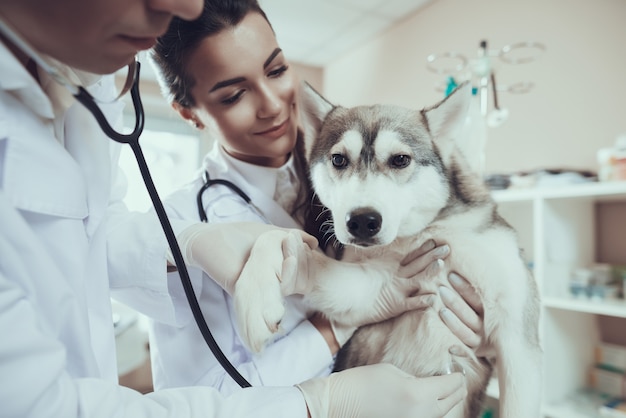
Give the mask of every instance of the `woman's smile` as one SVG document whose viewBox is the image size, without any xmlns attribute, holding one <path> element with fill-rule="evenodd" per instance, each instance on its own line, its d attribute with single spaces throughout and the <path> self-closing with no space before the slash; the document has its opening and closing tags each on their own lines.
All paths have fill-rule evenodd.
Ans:
<svg viewBox="0 0 626 418">
<path fill-rule="evenodd" d="M 289 124 L 290 119 L 286 119 L 283 123 L 274 126 L 266 130 L 257 132 L 256 131 L 255 135 L 263 136 L 268 138 L 275 139 L 279 138 L 284 135 L 287 131 Z"/>
</svg>

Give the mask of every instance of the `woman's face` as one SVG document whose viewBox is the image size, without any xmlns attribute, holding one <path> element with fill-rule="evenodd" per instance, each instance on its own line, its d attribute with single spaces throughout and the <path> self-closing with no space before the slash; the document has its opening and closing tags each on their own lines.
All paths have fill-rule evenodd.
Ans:
<svg viewBox="0 0 626 418">
<path fill-rule="evenodd" d="M 240 160 L 263 166 L 278 167 L 285 163 L 296 142 L 298 120 L 296 102 L 297 80 L 278 45 L 274 34 L 268 23 L 260 14 L 254 12 L 248 14 L 239 24 L 204 39 L 190 57 L 187 64 L 187 72 L 195 83 L 191 91 L 196 105 L 191 109 L 179 109 L 184 116 L 206 126 L 216 125 L 220 132 L 218 139 L 227 153 Z"/>
<path fill-rule="evenodd" d="M 193 19 L 199 15 L 203 6 L 203 0 L 1 0 L 0 5 L 0 17 L 8 22 L 38 51 L 76 68 L 96 73 L 110 73 L 128 64 L 139 50 L 147 49 L 154 45 L 156 38 L 165 32 L 174 14 L 185 19 Z"/>
</svg>

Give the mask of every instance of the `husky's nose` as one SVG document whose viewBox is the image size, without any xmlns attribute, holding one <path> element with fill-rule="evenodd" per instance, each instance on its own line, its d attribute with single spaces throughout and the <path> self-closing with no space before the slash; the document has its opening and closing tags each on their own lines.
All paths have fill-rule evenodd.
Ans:
<svg viewBox="0 0 626 418">
<path fill-rule="evenodd" d="M 348 214 L 346 218 L 346 224 L 349 232 L 357 238 L 370 238 L 377 234 L 380 231 L 382 222 L 382 216 L 376 211 L 370 208 L 360 208 Z"/>
</svg>

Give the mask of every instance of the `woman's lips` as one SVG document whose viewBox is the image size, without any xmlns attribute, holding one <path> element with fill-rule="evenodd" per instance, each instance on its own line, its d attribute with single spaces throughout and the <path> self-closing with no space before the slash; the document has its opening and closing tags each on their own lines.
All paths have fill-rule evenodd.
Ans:
<svg viewBox="0 0 626 418">
<path fill-rule="evenodd" d="M 287 131 L 289 124 L 289 119 L 286 120 L 286 121 L 279 125 L 271 128 L 267 130 L 259 132 L 256 133 L 256 135 L 267 137 L 272 139 L 276 139 L 284 135 Z"/>
<path fill-rule="evenodd" d="M 156 37 L 136 37 L 130 36 L 120 35 L 120 38 L 131 45 L 138 50 L 146 50 L 152 48 L 156 43 Z"/>
</svg>

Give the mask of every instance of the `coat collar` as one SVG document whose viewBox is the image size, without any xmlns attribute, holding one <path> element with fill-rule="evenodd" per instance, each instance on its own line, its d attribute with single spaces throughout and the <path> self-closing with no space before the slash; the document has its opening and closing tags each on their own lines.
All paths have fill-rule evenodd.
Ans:
<svg viewBox="0 0 626 418">
<path fill-rule="evenodd" d="M 268 220 L 275 225 L 288 228 L 303 228 L 291 216 L 291 215 L 274 200 L 276 185 L 277 174 L 279 170 L 295 170 L 293 158 L 280 168 L 271 168 L 258 166 L 237 160 L 228 155 L 216 141 L 213 148 L 204 159 L 203 167 L 213 179 L 220 178 L 231 181 L 245 192 Z M 298 178 L 294 174 L 293 178 Z"/>
<path fill-rule="evenodd" d="M 0 89 L 10 93 L 27 106 L 35 113 L 41 117 L 47 119 L 52 119 L 54 115 L 52 104 L 42 89 L 22 64 L 8 48 L 5 44 L 0 42 L 0 62 L 2 62 L 2 77 L 0 77 Z"/>
</svg>

